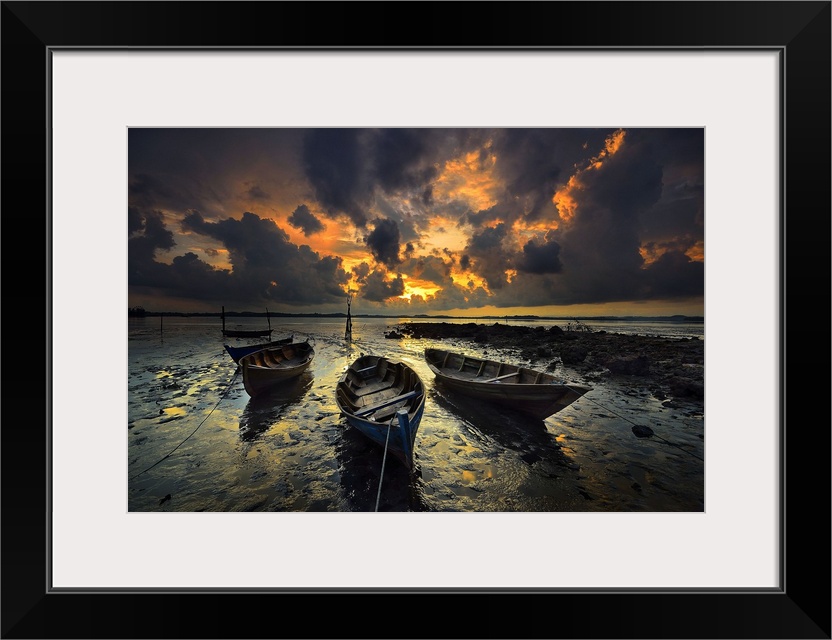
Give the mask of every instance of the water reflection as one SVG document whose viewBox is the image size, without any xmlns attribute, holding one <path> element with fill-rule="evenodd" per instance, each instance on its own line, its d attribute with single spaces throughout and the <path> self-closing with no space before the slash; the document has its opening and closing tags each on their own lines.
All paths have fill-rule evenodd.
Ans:
<svg viewBox="0 0 832 640">
<path fill-rule="evenodd" d="M 564 464 L 568 461 L 554 434 L 550 433 L 545 422 L 497 405 L 493 405 L 457 394 L 446 395 L 436 387 L 431 392 L 429 399 L 445 410 L 455 415 L 461 420 L 461 424 L 470 435 L 481 442 L 492 442 L 502 448 L 516 452 L 525 463 L 531 465 L 538 461 L 545 460 L 559 464 Z"/>
<path fill-rule="evenodd" d="M 312 386 L 313 378 L 311 372 L 307 370 L 300 376 L 276 386 L 271 390 L 257 395 L 249 400 L 240 417 L 239 428 L 240 438 L 244 441 L 250 441 L 256 439 L 268 430 L 280 417 L 288 409 L 299 402 Z"/>
<path fill-rule="evenodd" d="M 376 512 L 420 512 L 429 510 L 420 489 L 421 485 L 417 451 L 414 470 L 412 475 L 401 463 L 388 453 L 386 460 L 384 449 L 366 438 L 363 434 L 345 424 L 339 437 L 335 443 L 335 450 L 339 465 L 340 483 L 343 491 L 344 511 Z"/>
</svg>

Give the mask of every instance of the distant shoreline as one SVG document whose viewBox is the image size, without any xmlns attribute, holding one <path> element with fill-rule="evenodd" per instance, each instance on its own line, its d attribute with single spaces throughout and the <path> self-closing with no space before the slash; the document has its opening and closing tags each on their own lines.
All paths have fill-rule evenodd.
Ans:
<svg viewBox="0 0 832 640">
<path fill-rule="evenodd" d="M 496 315 L 472 316 L 458 316 L 441 314 L 433 315 L 419 314 L 415 315 L 399 314 L 350 314 L 354 318 L 381 318 L 394 320 L 405 318 L 419 321 L 424 320 L 467 320 L 474 322 L 481 320 L 545 321 L 591 320 L 598 321 L 651 321 L 704 323 L 704 317 L 700 316 L 673 315 L 667 316 L 542 316 L 532 315 Z M 328 313 L 296 313 L 234 312 L 225 311 L 225 317 L 280 318 L 346 318 L 347 314 L 342 312 Z M 221 312 L 163 312 L 129 309 L 127 317 L 223 317 Z"/>
</svg>

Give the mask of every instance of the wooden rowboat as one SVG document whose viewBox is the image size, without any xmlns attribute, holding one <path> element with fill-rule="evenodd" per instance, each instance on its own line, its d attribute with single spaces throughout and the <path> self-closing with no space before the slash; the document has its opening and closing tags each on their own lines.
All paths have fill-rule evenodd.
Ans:
<svg viewBox="0 0 832 640">
<path fill-rule="evenodd" d="M 264 330 L 236 329 L 226 329 L 225 324 L 225 313 L 223 305 L 221 314 L 222 320 L 222 333 L 224 337 L 252 338 L 261 337 L 270 337 L 272 330 L 270 326 L 270 316 L 267 308 L 266 312 L 269 328 Z"/>
<path fill-rule="evenodd" d="M 416 372 L 403 362 L 380 356 L 362 355 L 350 365 L 336 385 L 336 402 L 342 415 L 346 418 L 348 424 L 391 453 L 409 469 L 413 471 L 415 438 L 424 410 L 426 395 L 424 385 Z"/>
<path fill-rule="evenodd" d="M 292 343 L 294 339 L 294 335 L 289 337 L 265 343 L 241 346 L 233 346 L 226 344 L 223 345 L 225 349 L 232 358 L 235 363 L 239 363 L 239 360 L 244 356 L 262 349 L 276 347 Z"/>
<path fill-rule="evenodd" d="M 503 405 L 520 412 L 542 419 L 555 414 L 588 392 L 591 388 L 574 384 L 568 384 L 549 373 L 501 362 L 474 357 L 435 348 L 427 348 L 425 352 L 425 360 L 439 382 L 448 389 L 482 401 Z"/>
<path fill-rule="evenodd" d="M 310 365 L 315 354 L 313 347 L 306 341 L 301 343 L 292 343 L 255 351 L 240 358 L 239 363 L 242 372 L 245 389 L 250 396 L 254 397 L 269 390 L 282 383 L 293 379 L 301 375 Z"/>
<path fill-rule="evenodd" d="M 263 330 L 231 330 L 223 329 L 222 332 L 224 337 L 268 337 L 272 333 L 273 329 Z"/>
</svg>

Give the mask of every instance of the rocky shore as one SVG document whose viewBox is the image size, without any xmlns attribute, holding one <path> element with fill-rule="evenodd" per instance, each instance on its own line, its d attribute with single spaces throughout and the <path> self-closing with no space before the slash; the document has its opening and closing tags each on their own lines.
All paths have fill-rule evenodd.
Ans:
<svg viewBox="0 0 832 640">
<path fill-rule="evenodd" d="M 570 370 L 589 381 L 604 380 L 615 383 L 634 392 L 647 391 L 667 407 L 683 409 L 693 413 L 701 413 L 704 405 L 704 340 L 696 338 L 672 338 L 630 335 L 594 330 L 578 322 L 562 327 L 533 327 L 495 323 L 490 325 L 473 323 L 425 323 L 413 322 L 399 325 L 384 335 L 393 339 L 406 336 L 412 338 L 465 340 L 488 357 L 489 350 L 514 351 L 517 361 L 526 361 L 530 367 L 551 371 Z"/>
</svg>

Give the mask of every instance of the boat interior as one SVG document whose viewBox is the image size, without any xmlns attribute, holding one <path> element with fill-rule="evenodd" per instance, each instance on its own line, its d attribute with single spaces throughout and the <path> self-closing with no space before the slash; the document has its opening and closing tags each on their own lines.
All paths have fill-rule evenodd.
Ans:
<svg viewBox="0 0 832 640">
<path fill-rule="evenodd" d="M 426 355 L 426 360 L 445 375 L 457 379 L 486 383 L 533 384 L 544 382 L 549 383 L 553 377 L 548 374 L 506 363 L 497 362 L 446 351 L 436 350 L 427 350 Z"/>
<path fill-rule="evenodd" d="M 336 391 L 340 403 L 344 408 L 357 415 L 380 421 L 391 417 L 400 406 L 415 407 L 423 391 L 421 381 L 413 370 L 401 363 L 382 358 L 374 359 L 362 358 L 347 370 Z"/>
<path fill-rule="evenodd" d="M 308 357 L 310 350 L 306 343 L 300 343 L 298 344 L 290 344 L 275 348 L 264 349 L 250 354 L 249 359 L 249 365 L 268 368 L 272 368 L 286 366 L 293 366 L 302 362 Z"/>
</svg>

